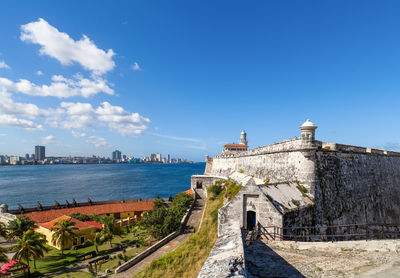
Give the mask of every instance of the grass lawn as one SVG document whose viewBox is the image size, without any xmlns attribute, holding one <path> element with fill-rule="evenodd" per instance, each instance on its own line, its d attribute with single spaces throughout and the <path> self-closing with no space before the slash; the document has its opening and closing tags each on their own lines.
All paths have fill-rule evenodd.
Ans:
<svg viewBox="0 0 400 278">
<path fill-rule="evenodd" d="M 104 272 L 107 269 L 115 270 L 117 267 L 125 262 L 122 258 L 122 260 L 116 256 L 112 256 L 114 257 L 108 261 L 100 266 L 100 271 Z M 124 255 L 128 256 L 129 259 L 132 258 L 141 252 L 145 250 L 149 246 L 142 246 L 142 247 L 130 249 L 131 250 L 127 250 L 125 254 L 121 254 L 124 256 Z"/>
<path fill-rule="evenodd" d="M 61 256 L 61 251 L 58 250 L 52 247 L 48 246 L 50 250 L 43 259 L 36 261 L 37 269 L 35 274 L 38 276 L 44 275 L 59 271 L 66 268 L 82 262 L 77 256 L 93 251 L 95 251 L 95 246 L 91 246 L 74 250 L 64 250 L 64 256 Z M 99 248 L 99 256 L 110 255 L 111 249 L 109 242 L 104 242 Z M 133 240 L 134 239 L 132 234 L 126 234 L 121 237 L 115 237 L 113 241 L 113 247 L 115 247 L 123 241 L 128 239 Z M 136 250 L 142 250 L 147 247 L 140 247 L 137 249 L 136 247 L 128 252 L 134 254 Z M 31 261 L 32 272 L 34 272 L 33 264 Z M 126 254 L 129 255 L 127 250 Z M 68 277 L 66 276 L 59 276 L 62 277 Z M 90 277 L 88 276 L 81 276 L 84 277 Z"/>
<path fill-rule="evenodd" d="M 167 278 L 184 277 L 196 277 L 209 254 L 217 238 L 218 210 L 223 205 L 224 195 L 227 192 L 223 191 L 216 199 L 208 198 L 207 201 L 207 205 L 202 226 L 200 230 L 193 234 L 183 243 L 173 251 L 155 260 L 141 272 L 135 276 L 136 278 L 159 277 Z M 209 191 L 209 196 L 211 195 Z"/>
<path fill-rule="evenodd" d="M 60 275 L 54 276 L 54 278 L 91 278 L 93 277 L 90 273 L 81 271 L 70 271 L 72 272 L 65 273 Z"/>
</svg>

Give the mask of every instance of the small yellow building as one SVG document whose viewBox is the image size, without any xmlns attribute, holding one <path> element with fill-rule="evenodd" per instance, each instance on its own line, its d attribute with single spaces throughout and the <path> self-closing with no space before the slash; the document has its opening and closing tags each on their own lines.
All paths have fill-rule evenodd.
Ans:
<svg viewBox="0 0 400 278">
<path fill-rule="evenodd" d="M 76 236 L 73 240 L 67 240 L 64 244 L 64 249 L 69 249 L 73 246 L 81 245 L 85 243 L 85 241 L 89 240 L 93 241 L 96 229 L 101 228 L 101 224 L 92 221 L 90 222 L 84 222 L 69 216 L 63 215 L 52 220 L 48 222 L 38 224 L 36 232 L 46 235 L 47 244 L 60 250 L 60 246 L 58 244 L 57 246 L 52 243 L 52 239 L 54 232 L 52 228 L 56 227 L 58 222 L 66 219 L 70 220 L 75 223 L 75 227 L 77 228 L 74 232 Z"/>
</svg>

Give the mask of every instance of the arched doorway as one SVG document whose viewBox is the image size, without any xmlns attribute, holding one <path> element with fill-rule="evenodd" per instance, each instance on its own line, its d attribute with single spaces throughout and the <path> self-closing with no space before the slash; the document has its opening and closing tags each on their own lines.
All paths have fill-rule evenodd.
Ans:
<svg viewBox="0 0 400 278">
<path fill-rule="evenodd" d="M 252 211 L 247 211 L 247 230 L 253 230 L 256 225 L 256 212 Z"/>
<path fill-rule="evenodd" d="M 198 181 L 196 183 L 196 188 L 201 189 L 202 187 L 202 182 Z"/>
</svg>

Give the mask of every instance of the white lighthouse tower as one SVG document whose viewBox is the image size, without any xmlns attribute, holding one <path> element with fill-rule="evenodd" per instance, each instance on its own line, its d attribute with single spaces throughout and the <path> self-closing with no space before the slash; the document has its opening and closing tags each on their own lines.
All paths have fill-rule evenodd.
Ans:
<svg viewBox="0 0 400 278">
<path fill-rule="evenodd" d="M 246 147 L 248 143 L 247 139 L 247 135 L 245 131 L 243 130 L 242 129 L 240 136 L 239 144 L 246 145 Z"/>
</svg>

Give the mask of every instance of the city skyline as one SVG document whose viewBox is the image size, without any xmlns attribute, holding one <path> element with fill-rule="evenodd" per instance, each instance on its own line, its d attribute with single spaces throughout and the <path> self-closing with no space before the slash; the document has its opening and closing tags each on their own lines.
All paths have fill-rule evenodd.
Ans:
<svg viewBox="0 0 400 278">
<path fill-rule="evenodd" d="M 90 156 L 73 156 L 69 155 L 63 156 L 46 155 L 46 146 L 35 145 L 34 148 L 34 153 L 32 154 L 27 153 L 23 156 L 14 154 L 10 154 L 0 153 L 0 165 L 21 165 L 44 164 L 60 164 L 77 163 L 82 164 L 105 163 L 161 163 L 165 164 L 188 163 L 197 162 L 181 157 L 171 158 L 170 153 L 163 157 L 160 152 L 149 154 L 151 155 L 139 157 L 132 154 L 124 154 L 118 150 L 113 151 L 110 156 L 100 156 L 94 154 Z"/>
<path fill-rule="evenodd" d="M 400 134 L 394 123 L 400 121 L 397 112 L 400 84 L 400 37 L 396 35 L 400 27 L 400 20 L 397 15 L 400 3 L 391 0 L 382 5 L 377 2 L 349 1 L 296 3 L 255 1 L 251 3 L 225 1 L 170 4 L 166 3 L 130 2 L 117 5 L 101 2 L 97 5 L 72 1 L 64 3 L 18 1 L 3 1 L 0 13 L 0 101 L 0 153 L 24 156 L 35 145 L 46 145 L 46 151 L 56 156 L 81 156 L 93 154 L 107 156 L 116 149 L 142 157 L 157 151 L 202 162 L 206 154 L 212 156 L 220 153 L 224 145 L 237 140 L 237 134 L 244 128 L 248 134 L 249 149 L 295 136 L 293 129 L 309 118 L 321 127 L 316 139 L 400 151 Z"/>
</svg>

